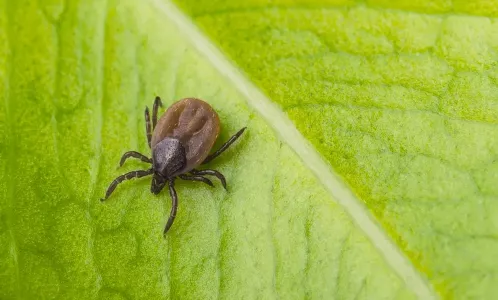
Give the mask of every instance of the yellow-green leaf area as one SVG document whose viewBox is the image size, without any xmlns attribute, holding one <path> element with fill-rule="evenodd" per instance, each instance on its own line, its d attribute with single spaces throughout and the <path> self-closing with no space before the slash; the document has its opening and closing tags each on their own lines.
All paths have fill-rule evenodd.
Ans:
<svg viewBox="0 0 498 300">
<path fill-rule="evenodd" d="M 426 276 L 442 297 L 464 299 L 492 299 L 498 291 L 498 264 L 494 263 L 498 245 L 496 214 L 498 210 L 498 111 L 497 60 L 498 40 L 497 1 L 425 1 L 324 1 L 175 1 L 192 19 L 286 114 L 333 168 L 351 187 L 359 199 L 364 202 L 422 275 Z"/>
<path fill-rule="evenodd" d="M 0 9 L 0 299 L 226 299 L 412 299 L 418 291 L 401 280 L 401 273 L 386 262 L 385 256 L 335 201 L 303 161 L 251 107 L 251 99 L 246 99 L 203 53 L 194 48 L 188 36 L 151 2 L 83 0 L 79 1 L 15 1 L 1 0 Z M 164 192 L 157 196 L 150 194 L 150 180 L 139 179 L 123 183 L 105 203 L 99 202 L 107 186 L 115 177 L 127 171 L 146 168 L 141 162 L 130 162 L 118 169 L 119 158 L 125 151 L 136 150 L 148 154 L 143 116 L 144 106 L 151 105 L 155 95 L 160 95 L 166 106 L 183 97 L 197 97 L 207 100 L 218 112 L 223 125 L 217 148 L 243 125 L 249 127 L 242 138 L 221 157 L 209 165 L 225 174 L 229 189 L 225 192 L 218 183 L 215 189 L 196 183 L 177 181 L 180 208 L 175 223 L 165 239 L 162 232 L 171 207 L 169 195 Z"/>
</svg>

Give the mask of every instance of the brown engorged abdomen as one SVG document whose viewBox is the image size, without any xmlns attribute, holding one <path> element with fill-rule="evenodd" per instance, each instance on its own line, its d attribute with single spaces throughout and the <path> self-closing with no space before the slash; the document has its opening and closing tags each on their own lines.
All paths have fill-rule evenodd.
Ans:
<svg viewBox="0 0 498 300">
<path fill-rule="evenodd" d="M 209 104 L 199 99 L 193 98 L 185 98 L 171 105 L 158 121 L 152 135 L 151 146 L 153 150 L 155 145 L 166 137 L 176 138 L 180 140 L 185 149 L 187 164 L 185 170 L 190 170 L 201 163 L 207 157 L 219 134 L 220 128 L 220 123 L 218 115 Z"/>
</svg>

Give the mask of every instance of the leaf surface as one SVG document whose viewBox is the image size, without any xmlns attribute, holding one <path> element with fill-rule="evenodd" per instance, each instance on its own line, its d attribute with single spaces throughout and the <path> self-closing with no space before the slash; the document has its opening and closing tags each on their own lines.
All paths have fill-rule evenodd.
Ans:
<svg viewBox="0 0 498 300">
<path fill-rule="evenodd" d="M 298 129 L 330 165 L 350 186 L 359 200 L 365 204 L 381 223 L 384 229 L 443 298 L 472 299 L 491 299 L 498 292 L 498 268 L 495 257 L 498 247 L 496 214 L 498 210 L 498 92 L 497 81 L 498 1 L 391 1 L 379 0 L 357 1 L 340 0 L 292 1 L 201 1 L 176 1 L 183 9 L 223 52 L 290 118 Z"/>
<path fill-rule="evenodd" d="M 401 272 L 386 260 L 385 254 L 336 200 L 285 140 L 278 137 L 282 134 L 256 111 L 251 100 L 222 73 L 219 66 L 195 45 L 195 39 L 171 18 L 180 12 L 166 13 L 156 2 L 116 1 L 15 1 L 2 0 L 0 7 L 0 299 L 241 299 L 300 299 L 304 298 L 373 299 L 411 299 L 421 292 L 405 278 L 411 271 Z M 180 209 L 175 223 L 165 240 L 161 234 L 170 209 L 170 197 L 164 192 L 156 197 L 149 192 L 150 180 L 141 179 L 123 183 L 104 204 L 99 201 L 112 179 L 126 171 L 147 167 L 138 162 L 130 162 L 117 170 L 120 155 L 129 149 L 149 153 L 145 138 L 143 112 L 145 105 L 151 105 L 155 95 L 161 95 L 166 106 L 180 98 L 197 97 L 208 100 L 219 113 L 223 126 L 218 147 L 242 126 L 248 126 L 247 132 L 229 151 L 209 165 L 225 173 L 230 191 L 187 182 L 177 182 Z"/>
</svg>

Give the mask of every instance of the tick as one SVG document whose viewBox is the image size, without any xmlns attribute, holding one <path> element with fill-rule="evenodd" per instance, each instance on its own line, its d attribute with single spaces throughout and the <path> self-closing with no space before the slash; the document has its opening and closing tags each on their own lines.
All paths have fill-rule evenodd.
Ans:
<svg viewBox="0 0 498 300">
<path fill-rule="evenodd" d="M 208 103 L 196 98 L 188 98 L 182 99 L 170 106 L 164 114 L 157 120 L 158 109 L 162 104 L 160 97 L 156 97 L 153 106 L 151 124 L 148 106 L 145 110 L 145 122 L 147 141 L 152 153 L 152 159 L 136 151 L 129 151 L 123 154 L 120 161 L 121 167 L 128 158 L 137 158 L 144 162 L 151 164 L 151 168 L 147 170 L 139 170 L 126 173 L 114 179 L 107 189 L 105 197 L 101 201 L 106 200 L 120 183 L 126 180 L 153 175 L 150 191 L 157 196 L 167 183 L 172 201 L 172 206 L 169 218 L 164 229 L 164 235 L 169 230 L 175 220 L 178 204 L 177 194 L 174 187 L 175 179 L 179 178 L 183 180 L 197 181 L 214 186 L 211 180 L 204 176 L 216 176 L 226 190 L 226 179 L 220 172 L 210 169 L 199 170 L 195 167 L 208 163 L 222 153 L 242 135 L 246 127 L 242 128 L 217 150 L 213 153 L 209 154 L 219 134 L 220 128 L 220 123 L 218 115 Z"/>
</svg>

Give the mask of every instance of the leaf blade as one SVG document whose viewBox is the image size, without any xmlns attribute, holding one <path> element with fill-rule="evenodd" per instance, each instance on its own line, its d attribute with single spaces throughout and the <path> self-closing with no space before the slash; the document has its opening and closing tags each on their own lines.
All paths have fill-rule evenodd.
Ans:
<svg viewBox="0 0 498 300">
<path fill-rule="evenodd" d="M 496 181 L 494 160 L 498 152 L 496 119 L 495 48 L 496 16 L 493 9 L 484 11 L 489 2 L 450 6 L 444 1 L 409 1 L 404 2 L 370 1 L 361 4 L 330 1 L 302 2 L 277 1 L 270 6 L 256 1 L 243 2 L 201 2 L 183 1 L 179 4 L 210 37 L 288 116 L 299 130 L 350 185 L 358 197 L 364 201 L 390 235 L 444 297 L 491 297 L 496 290 L 495 280 L 496 268 L 485 263 L 493 258 L 491 253 L 470 250 L 478 245 L 495 250 L 494 233 L 496 226 L 491 217 L 496 208 L 492 200 L 496 195 L 490 183 Z"/>
<path fill-rule="evenodd" d="M 95 1 L 67 2 L 61 11 L 42 15 L 36 3 L 10 3 L 13 14 L 5 28 L 21 28 L 7 57 L 17 70 L 9 79 L 9 91 L 15 101 L 8 101 L 10 118 L 23 121 L 1 142 L 17 154 L 15 195 L 9 211 L 1 215 L 9 220 L 1 232 L 13 232 L 15 238 L 7 237 L 16 247 L 19 289 L 2 290 L 6 298 L 32 298 L 37 295 L 60 298 L 165 298 L 170 297 L 197 298 L 272 297 L 278 293 L 298 298 L 304 296 L 368 297 L 372 295 L 389 298 L 413 297 L 402 281 L 385 263 L 381 256 L 324 189 L 288 146 L 282 145 L 273 131 L 245 102 L 244 97 L 201 55 L 151 6 L 138 7 L 133 2 Z M 226 174 L 233 191 L 229 193 L 189 184 L 179 185 L 178 190 L 184 200 L 173 232 L 163 241 L 160 228 L 169 210 L 169 203 L 148 194 L 148 182 L 139 180 L 120 186 L 110 201 L 102 205 L 98 200 L 110 181 L 121 172 L 116 170 L 117 162 L 123 151 L 133 148 L 146 152 L 141 110 L 158 93 L 171 101 L 193 92 L 213 103 L 226 125 L 220 138 L 225 138 L 245 124 L 251 124 L 246 138 L 215 164 Z M 275 172 L 279 187 L 259 198 L 260 182 L 256 175 L 261 173 L 269 179 Z M 321 237 L 330 231 L 330 225 L 334 225 L 339 236 L 321 241 Z M 2 261 L 13 261 L 12 253 L 2 248 Z M 329 286 L 328 278 L 337 278 L 337 284 Z M 35 141 L 44 147 L 32 148 L 30 141 Z M 220 284 L 219 292 L 212 289 L 212 282 Z M 390 283 L 381 289 L 373 282 Z M 36 32 L 31 30 L 33 24 L 41 24 Z M 11 174 L 2 172 L 2 182 Z M 93 10 L 102 12 L 87 18 Z M 139 168 L 140 164 L 130 164 L 129 168 Z M 275 279 L 267 271 L 273 267 Z M 270 238 L 277 233 L 277 244 Z M 287 224 L 288 230 L 276 231 Z M 33 23 L 23 22 L 27 16 Z M 17 144 L 6 143 L 12 138 Z M 272 186 L 266 181 L 266 191 Z M 203 284 L 191 284 L 194 279 Z M 12 278 L 10 269 L 5 275 Z M 341 263 L 343 272 L 336 268 Z M 1 156 L 2 165 L 7 161 Z"/>
</svg>

